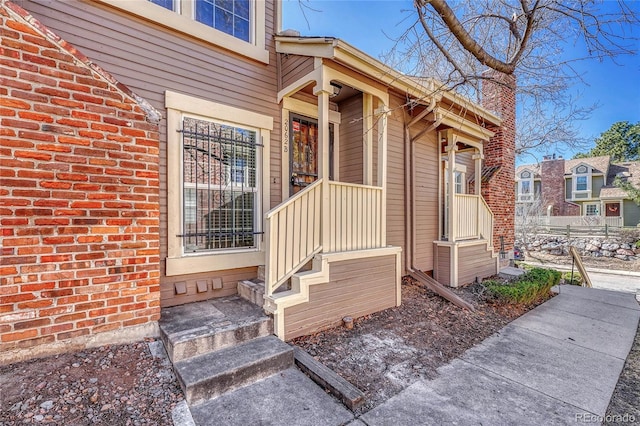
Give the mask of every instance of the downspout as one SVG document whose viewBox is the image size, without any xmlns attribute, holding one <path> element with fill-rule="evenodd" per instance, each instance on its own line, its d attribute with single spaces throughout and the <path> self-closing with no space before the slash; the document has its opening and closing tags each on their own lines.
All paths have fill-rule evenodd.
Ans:
<svg viewBox="0 0 640 426">
<path fill-rule="evenodd" d="M 408 272 L 415 272 L 414 259 L 416 241 L 415 234 L 415 226 L 416 206 L 414 198 L 415 190 L 415 145 L 416 137 L 411 138 L 409 128 L 418 122 L 429 113 L 435 109 L 436 105 L 436 99 L 432 98 L 429 106 L 416 118 L 405 124 L 404 133 L 405 150 L 405 235 L 405 245 L 406 249 L 405 260 L 405 267 Z M 418 136 L 433 130 L 441 124 L 443 117 L 439 117 L 426 129 L 420 132 Z"/>
</svg>

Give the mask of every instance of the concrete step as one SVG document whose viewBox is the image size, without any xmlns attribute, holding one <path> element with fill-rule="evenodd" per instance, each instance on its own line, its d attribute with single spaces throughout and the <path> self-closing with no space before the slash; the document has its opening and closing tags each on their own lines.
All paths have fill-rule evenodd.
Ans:
<svg viewBox="0 0 640 426">
<path fill-rule="evenodd" d="M 190 358 L 174 363 L 174 368 L 187 400 L 190 405 L 198 404 L 270 376 L 293 366 L 294 362 L 293 348 L 273 335 L 256 339 L 224 349 Z"/>
<path fill-rule="evenodd" d="M 266 316 L 262 308 L 250 303 L 238 296 L 233 296 L 162 309 L 159 323 L 160 334 L 168 354 L 173 363 L 222 349 L 260 337 L 273 335 L 273 322 L 271 317 Z"/>
<path fill-rule="evenodd" d="M 265 286 L 264 281 L 257 279 L 251 280 L 244 280 L 238 282 L 237 289 L 239 296 L 252 303 L 262 308 L 264 304 L 264 300 Z"/>
<path fill-rule="evenodd" d="M 265 285 L 264 281 L 259 278 L 254 278 L 256 279 L 239 281 L 237 285 L 237 289 L 239 296 L 259 307 L 263 307 L 264 303 Z M 291 279 L 289 279 L 276 289 L 275 294 L 291 290 Z"/>
<path fill-rule="evenodd" d="M 215 399 L 190 407 L 196 426 L 222 425 L 229 426 L 265 425 L 323 426 L 352 424 L 354 415 L 296 368 L 292 367 L 277 374 L 253 384 L 223 395 Z"/>
</svg>

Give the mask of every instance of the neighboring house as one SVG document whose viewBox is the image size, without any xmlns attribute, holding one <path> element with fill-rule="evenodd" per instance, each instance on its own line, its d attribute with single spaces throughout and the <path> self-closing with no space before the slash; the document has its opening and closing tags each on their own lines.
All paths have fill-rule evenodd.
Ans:
<svg viewBox="0 0 640 426">
<path fill-rule="evenodd" d="M 636 226 L 640 221 L 640 209 L 625 191 L 615 186 L 614 181 L 616 177 L 630 182 L 636 186 L 640 184 L 640 162 L 610 163 L 610 156 L 603 156 L 568 160 L 548 156 L 539 164 L 520 165 L 516 170 L 517 214 L 522 214 L 531 203 L 539 203 L 539 211 L 534 214 L 557 216 L 581 216 L 606 218 L 606 223 L 627 226 Z"/>
<path fill-rule="evenodd" d="M 438 90 L 439 82 L 408 78 L 339 39 L 280 33 L 280 4 L 277 0 L 224 2 L 236 8 L 222 9 L 210 2 L 172 1 L 91 1 L 57 2 L 3 0 L 4 54 L 4 95 L 22 100 L 3 104 L 5 119 L 0 165 L 3 181 L 3 260 L 0 305 L 0 350 L 47 352 L 43 344 L 75 346 L 96 342 L 96 332 L 112 332 L 111 338 L 145 333 L 165 307 L 236 294 L 238 281 L 257 277 L 260 266 L 265 268 L 265 309 L 274 314 L 277 335 L 285 340 L 339 323 L 345 315 L 357 317 L 401 304 L 400 277 L 415 268 L 433 274 L 443 285 L 458 286 L 498 272 L 497 250 L 511 251 L 514 237 L 514 110 L 513 80 L 483 86 L 486 109 L 452 92 Z"/>
</svg>

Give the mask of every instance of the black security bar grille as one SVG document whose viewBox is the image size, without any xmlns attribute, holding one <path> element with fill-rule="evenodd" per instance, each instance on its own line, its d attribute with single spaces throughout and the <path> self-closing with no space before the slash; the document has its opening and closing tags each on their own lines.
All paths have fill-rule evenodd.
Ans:
<svg viewBox="0 0 640 426">
<path fill-rule="evenodd" d="M 256 247 L 257 220 L 259 216 L 258 187 L 256 169 L 258 149 L 261 145 L 257 143 L 257 135 L 255 131 L 195 118 L 184 117 L 182 130 L 183 178 L 182 191 L 183 207 L 183 247 L 185 253 L 252 247 Z"/>
</svg>

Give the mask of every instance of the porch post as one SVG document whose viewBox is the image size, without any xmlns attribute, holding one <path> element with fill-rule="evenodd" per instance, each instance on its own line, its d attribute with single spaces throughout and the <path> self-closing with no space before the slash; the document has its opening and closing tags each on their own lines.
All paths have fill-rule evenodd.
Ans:
<svg viewBox="0 0 640 426">
<path fill-rule="evenodd" d="M 484 158 L 482 151 L 479 149 L 477 154 L 473 155 L 473 160 L 475 160 L 475 195 L 480 197 L 481 193 L 481 181 L 482 165 L 482 161 Z"/>
<path fill-rule="evenodd" d="M 368 185 L 372 185 L 373 181 L 373 96 L 367 93 L 363 93 L 363 184 Z"/>
<path fill-rule="evenodd" d="M 481 203 L 481 184 L 482 162 L 483 156 L 481 148 L 478 148 L 478 153 L 473 155 L 472 157 L 475 161 L 475 188 L 476 201 L 475 199 L 476 207 L 476 223 L 477 235 L 480 239 L 481 219 L 480 215 Z"/>
<path fill-rule="evenodd" d="M 318 168 L 319 178 L 322 179 L 321 202 L 321 240 L 320 242 L 324 252 L 328 251 L 330 230 L 328 224 L 330 215 L 329 172 L 329 102 L 330 88 L 325 86 L 329 86 L 329 81 L 320 80 L 314 88 L 314 93 L 318 98 L 318 147 L 320 155 L 318 157 Z"/>
<path fill-rule="evenodd" d="M 448 199 L 448 208 L 447 217 L 448 233 L 449 241 L 455 241 L 456 235 L 456 223 L 454 219 L 454 216 L 456 212 L 455 195 L 455 153 L 457 149 L 457 145 L 452 131 L 446 131 L 447 139 L 447 145 L 446 150 L 448 153 L 448 191 L 447 195 Z"/>
</svg>

